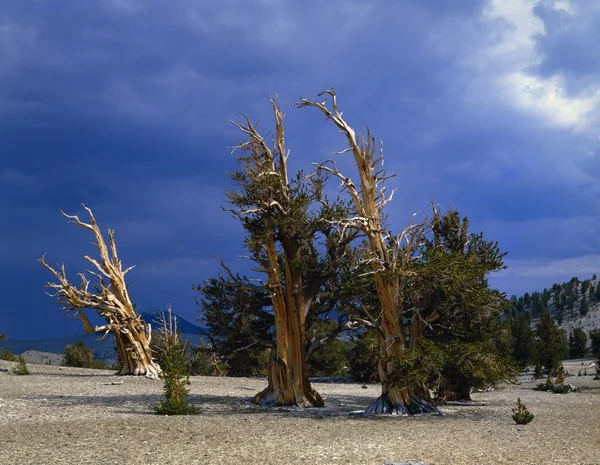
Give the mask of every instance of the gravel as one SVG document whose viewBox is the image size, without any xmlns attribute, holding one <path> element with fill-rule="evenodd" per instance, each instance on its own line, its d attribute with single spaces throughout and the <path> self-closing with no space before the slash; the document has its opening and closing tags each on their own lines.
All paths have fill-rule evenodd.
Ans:
<svg viewBox="0 0 600 465">
<path fill-rule="evenodd" d="M 473 394 L 474 405 L 453 405 L 441 407 L 446 416 L 376 417 L 357 414 L 380 394 L 380 386 L 345 383 L 312 383 L 327 401 L 324 409 L 260 408 L 247 400 L 266 385 L 264 379 L 192 377 L 190 402 L 202 408 L 202 414 L 192 416 L 161 416 L 153 413 L 152 407 L 161 401 L 163 382 L 134 377 L 116 377 L 112 372 L 29 364 L 30 376 L 17 376 L 9 372 L 0 372 L 0 464 L 358 464 L 410 463 L 443 464 L 600 464 L 600 381 L 594 381 L 591 376 L 567 378 L 570 383 L 586 387 L 582 392 L 561 395 L 531 390 L 535 383 L 502 386 L 494 391 Z M 536 416 L 532 423 L 525 426 L 515 425 L 510 416 L 518 396 Z M 11 368 L 13 364 L 0 361 L 0 368 Z"/>
</svg>

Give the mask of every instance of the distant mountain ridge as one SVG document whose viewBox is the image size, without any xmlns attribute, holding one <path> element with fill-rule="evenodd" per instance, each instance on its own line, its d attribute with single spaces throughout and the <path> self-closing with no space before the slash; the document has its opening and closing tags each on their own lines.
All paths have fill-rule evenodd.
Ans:
<svg viewBox="0 0 600 465">
<path fill-rule="evenodd" d="M 174 313 L 173 314 L 177 321 L 177 327 L 181 332 L 183 334 L 200 334 L 203 328 L 190 322 L 184 318 Z M 159 330 L 159 323 L 163 312 L 159 311 L 153 312 L 155 313 L 145 312 L 141 313 L 140 316 L 142 320 L 151 325 L 153 330 Z"/>
<path fill-rule="evenodd" d="M 58 338 L 22 341 L 20 340 L 13 340 L 9 337 L 0 343 L 0 348 L 6 348 L 15 354 L 22 354 L 28 351 L 32 351 L 56 354 L 63 354 L 65 346 L 74 344 L 79 341 L 83 340 L 86 346 L 93 349 L 96 358 L 110 362 L 115 360 L 115 350 L 114 338 L 110 334 L 102 341 L 99 340 L 102 335 L 82 333 L 82 334 Z M 176 314 L 172 314 L 177 320 L 177 326 L 180 331 L 184 340 L 188 340 L 192 346 L 199 345 L 205 338 L 201 333 L 203 328 L 192 323 Z M 149 312 L 145 312 L 140 314 L 142 320 L 150 324 L 153 332 L 160 329 L 157 322 L 162 312 L 157 311 L 153 313 Z"/>
</svg>

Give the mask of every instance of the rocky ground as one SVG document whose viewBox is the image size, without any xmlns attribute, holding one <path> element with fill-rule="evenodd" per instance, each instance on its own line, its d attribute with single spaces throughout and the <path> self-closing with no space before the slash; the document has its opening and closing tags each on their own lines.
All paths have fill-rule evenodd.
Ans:
<svg viewBox="0 0 600 465">
<path fill-rule="evenodd" d="M 493 391 L 473 394 L 477 405 L 443 407 L 445 416 L 392 417 L 388 416 L 369 417 L 355 413 L 378 396 L 380 388 L 375 385 L 364 388 L 359 384 L 315 383 L 314 387 L 326 398 L 327 407 L 323 409 L 265 409 L 251 405 L 247 399 L 265 386 L 265 381 L 256 379 L 192 377 L 190 401 L 203 409 L 201 415 L 182 417 L 158 416 L 151 410 L 161 399 L 163 382 L 131 377 L 115 377 L 111 372 L 30 364 L 31 376 L 17 376 L 10 373 L 11 362 L 0 362 L 0 383 L 0 464 L 271 464 L 383 464 L 387 462 L 420 462 L 430 464 L 600 464 L 600 381 L 594 381 L 591 376 L 571 376 L 566 381 L 586 388 L 581 392 L 564 395 L 533 391 L 534 382 L 503 386 Z M 518 426 L 511 420 L 511 410 L 519 396 L 536 417 L 528 426 Z M 590 365 L 589 361 L 572 361 L 564 367 L 571 373 Z"/>
</svg>

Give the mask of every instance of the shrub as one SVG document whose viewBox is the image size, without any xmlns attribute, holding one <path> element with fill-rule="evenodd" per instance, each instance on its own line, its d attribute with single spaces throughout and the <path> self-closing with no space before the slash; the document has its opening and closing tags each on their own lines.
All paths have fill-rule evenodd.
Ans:
<svg viewBox="0 0 600 465">
<path fill-rule="evenodd" d="M 19 354 L 17 363 L 18 364 L 13 367 L 13 373 L 16 375 L 29 375 L 30 373 L 26 364 L 25 360 L 21 354 L 20 356 Z"/>
<path fill-rule="evenodd" d="M 540 383 L 533 389 L 537 391 L 549 391 L 558 394 L 562 394 L 570 392 L 573 390 L 572 386 L 569 384 L 564 384 L 564 375 L 561 383 L 557 382 L 561 379 L 557 377 L 554 383 L 549 375 L 545 383 Z"/>
<path fill-rule="evenodd" d="M 14 355 L 10 350 L 5 348 L 0 351 L 0 360 L 11 361 L 16 361 L 16 357 Z M 6 339 L 6 335 L 0 333 L 0 342 Z"/>
<path fill-rule="evenodd" d="M 535 415 L 528 411 L 527 407 L 522 403 L 520 398 L 518 398 L 516 407 L 512 409 L 513 414 L 512 415 L 512 419 L 518 424 L 522 425 L 530 423 L 534 419 Z"/>
<path fill-rule="evenodd" d="M 10 361 L 12 362 L 17 361 L 17 358 L 10 350 L 5 348 L 0 351 L 0 360 Z"/>
<path fill-rule="evenodd" d="M 177 329 L 176 319 L 172 315 L 170 308 L 168 314 L 168 319 L 163 313 L 162 318 L 162 328 L 157 347 L 159 356 L 162 362 L 161 367 L 163 371 L 164 385 L 164 400 L 158 405 L 153 408 L 158 414 L 173 415 L 182 415 L 199 413 L 199 409 L 195 406 L 187 404 L 186 398 L 189 394 L 189 390 L 187 387 L 190 383 L 185 354 L 186 350 L 181 340 L 180 334 Z"/>
<path fill-rule="evenodd" d="M 93 350 L 90 348 L 86 348 L 83 341 L 79 341 L 71 346 L 65 346 L 64 355 L 64 359 L 62 365 L 65 366 L 83 368 L 107 369 L 109 368 L 107 363 L 101 360 L 96 359 Z"/>
</svg>

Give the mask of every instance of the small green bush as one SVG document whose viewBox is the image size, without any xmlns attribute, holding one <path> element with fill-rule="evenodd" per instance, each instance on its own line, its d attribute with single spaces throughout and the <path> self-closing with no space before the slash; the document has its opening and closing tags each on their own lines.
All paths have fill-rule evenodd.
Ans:
<svg viewBox="0 0 600 465">
<path fill-rule="evenodd" d="M 572 391 L 571 385 L 567 384 L 564 384 L 564 377 L 562 382 L 558 384 L 559 377 L 553 382 L 549 375 L 545 383 L 540 383 L 533 389 L 537 391 L 549 391 L 557 394 L 561 394 L 568 393 Z"/>
<path fill-rule="evenodd" d="M 83 341 L 79 341 L 71 346 L 65 346 L 64 355 L 63 366 L 83 368 L 108 369 L 109 367 L 107 363 L 101 360 L 96 359 L 94 354 L 93 349 L 86 347 Z"/>
<path fill-rule="evenodd" d="M 20 356 L 19 354 L 17 363 L 18 364 L 13 367 L 13 373 L 16 375 L 29 375 L 30 373 L 26 364 L 25 360 L 21 354 Z"/>
<path fill-rule="evenodd" d="M 157 346 L 159 353 L 159 358 L 162 362 L 161 367 L 163 372 L 164 384 L 164 400 L 158 405 L 154 407 L 156 413 L 167 415 L 186 415 L 199 413 L 199 409 L 196 406 L 190 405 L 185 401 L 190 392 L 187 387 L 190 383 L 186 357 L 186 349 L 181 340 L 180 334 L 177 329 L 176 319 L 172 315 L 171 311 L 169 308 L 168 319 L 163 313 L 162 318 L 162 325 L 159 342 Z"/>
<path fill-rule="evenodd" d="M 0 351 L 0 360 L 10 361 L 12 362 L 17 361 L 17 358 L 10 350 L 5 348 Z"/>
<path fill-rule="evenodd" d="M 534 419 L 535 415 L 528 411 L 527 407 L 522 403 L 520 398 L 518 398 L 516 407 L 512 409 L 513 415 L 512 413 L 512 418 L 517 424 L 524 425 L 530 423 Z"/>
<path fill-rule="evenodd" d="M 5 348 L 0 351 L 0 360 L 11 361 L 15 361 L 17 360 L 13 353 L 8 349 Z M 6 339 L 6 335 L 0 333 L 0 342 Z"/>
</svg>

